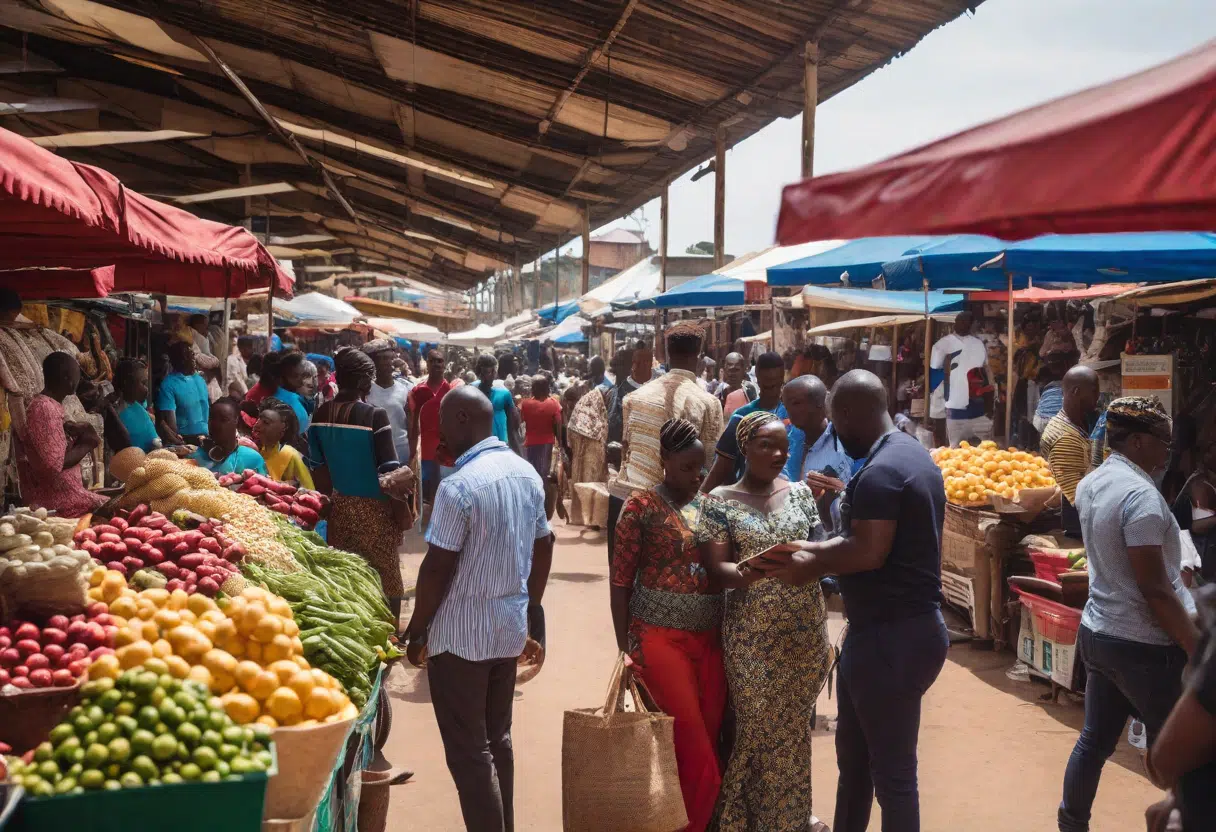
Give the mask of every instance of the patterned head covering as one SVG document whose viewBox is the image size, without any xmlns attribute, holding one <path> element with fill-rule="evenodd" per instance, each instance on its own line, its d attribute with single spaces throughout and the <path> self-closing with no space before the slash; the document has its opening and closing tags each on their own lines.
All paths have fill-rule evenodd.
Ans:
<svg viewBox="0 0 1216 832">
<path fill-rule="evenodd" d="M 387 339 L 375 339 L 364 344 L 361 349 L 366 355 L 373 356 L 380 352 L 389 351 L 395 352 L 396 346 L 393 342 Z"/>
<path fill-rule="evenodd" d="M 751 413 L 741 419 L 737 427 L 737 442 L 740 453 L 745 453 L 748 444 L 760 428 L 780 418 L 770 411 L 757 410 Z"/>
<path fill-rule="evenodd" d="M 1154 397 L 1131 396 L 1115 399 L 1109 405 L 1106 413 L 1108 441 L 1119 442 L 1136 433 L 1148 433 L 1166 441 L 1170 439 L 1172 432 L 1172 422 L 1160 401 Z"/>
</svg>

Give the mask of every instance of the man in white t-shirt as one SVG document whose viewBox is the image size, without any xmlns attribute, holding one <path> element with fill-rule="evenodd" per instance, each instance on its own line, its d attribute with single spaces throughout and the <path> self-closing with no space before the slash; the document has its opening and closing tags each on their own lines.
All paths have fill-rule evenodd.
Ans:
<svg viewBox="0 0 1216 832">
<path fill-rule="evenodd" d="M 394 375 L 394 363 L 397 357 L 395 345 L 386 339 L 378 339 L 365 344 L 362 349 L 375 361 L 376 375 L 366 399 L 367 403 L 386 410 L 391 428 L 393 440 L 399 462 L 407 466 L 410 461 L 410 444 L 408 440 L 408 396 L 413 385 L 406 380 Z"/>
<path fill-rule="evenodd" d="M 987 416 L 985 399 L 978 389 L 990 389 L 988 382 L 987 348 L 983 341 L 971 333 L 973 322 L 972 313 L 965 310 L 956 317 L 953 332 L 937 341 L 932 348 L 930 364 L 932 388 L 941 384 L 946 414 L 947 436 L 952 448 L 964 440 L 975 442 L 992 438 L 992 420 Z M 983 380 L 975 385 L 976 377 Z"/>
</svg>

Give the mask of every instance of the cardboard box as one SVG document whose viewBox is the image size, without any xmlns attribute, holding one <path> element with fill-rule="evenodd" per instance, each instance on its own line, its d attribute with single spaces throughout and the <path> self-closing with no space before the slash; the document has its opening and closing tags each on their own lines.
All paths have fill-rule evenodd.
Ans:
<svg viewBox="0 0 1216 832">
<path fill-rule="evenodd" d="M 1018 642 L 1018 657 L 1040 675 L 1073 692 L 1079 692 L 1083 687 L 1076 657 L 1076 643 L 1065 644 L 1054 642 L 1043 635 L 1036 627 L 1034 617 L 1029 608 L 1023 605 L 1021 609 L 1021 623 Z"/>
</svg>

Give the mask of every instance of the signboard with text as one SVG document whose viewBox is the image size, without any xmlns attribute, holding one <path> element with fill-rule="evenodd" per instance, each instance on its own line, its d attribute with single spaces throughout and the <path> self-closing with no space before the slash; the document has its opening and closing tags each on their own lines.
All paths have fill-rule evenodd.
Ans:
<svg viewBox="0 0 1216 832">
<path fill-rule="evenodd" d="M 1133 355 L 1123 354 L 1121 358 L 1122 362 L 1122 395 L 1127 396 L 1156 397 L 1162 404 L 1169 415 L 1173 417 L 1175 385 L 1174 379 L 1175 365 L 1175 358 L 1174 354 L 1160 355 Z"/>
</svg>

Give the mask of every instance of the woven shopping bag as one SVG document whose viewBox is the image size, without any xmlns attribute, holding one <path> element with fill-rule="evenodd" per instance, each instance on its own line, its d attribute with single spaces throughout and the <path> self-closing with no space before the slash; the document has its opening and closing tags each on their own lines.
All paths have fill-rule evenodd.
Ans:
<svg viewBox="0 0 1216 832">
<path fill-rule="evenodd" d="M 623 656 L 614 666 L 604 705 L 600 708 L 568 710 L 564 714 L 562 756 L 563 816 L 565 832 L 680 832 L 688 823 L 680 787 L 673 741 L 673 718 L 659 712 L 644 689 L 626 673 Z"/>
</svg>

